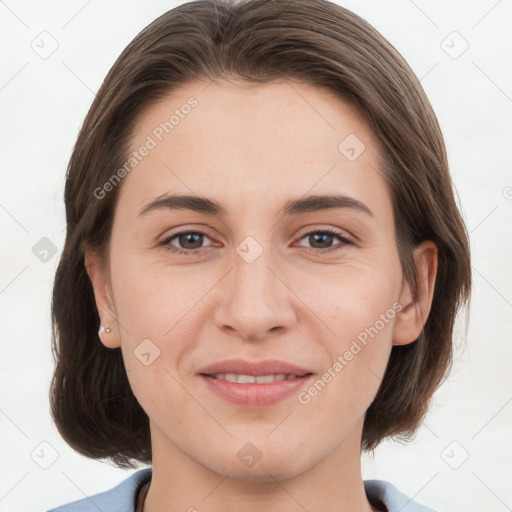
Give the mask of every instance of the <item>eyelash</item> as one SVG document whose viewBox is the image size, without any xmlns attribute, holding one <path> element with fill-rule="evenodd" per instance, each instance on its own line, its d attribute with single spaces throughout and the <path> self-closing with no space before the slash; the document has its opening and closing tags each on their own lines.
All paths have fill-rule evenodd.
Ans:
<svg viewBox="0 0 512 512">
<path fill-rule="evenodd" d="M 306 232 L 298 239 L 301 240 L 309 235 L 319 233 L 332 235 L 339 238 L 343 244 L 340 248 L 336 246 L 324 249 L 310 248 L 305 247 L 306 252 L 312 254 L 317 255 L 320 253 L 328 253 L 343 249 L 343 245 L 351 245 L 355 244 L 352 240 L 336 230 L 327 228 L 323 229 L 317 229 Z M 180 231 L 173 234 L 161 241 L 159 245 L 163 246 L 165 250 L 178 254 L 195 255 L 199 255 L 206 248 L 192 249 L 181 249 L 170 245 L 170 242 L 181 235 L 192 234 L 196 234 L 203 235 L 209 238 L 207 234 L 196 230 L 183 230 L 185 231 Z"/>
</svg>

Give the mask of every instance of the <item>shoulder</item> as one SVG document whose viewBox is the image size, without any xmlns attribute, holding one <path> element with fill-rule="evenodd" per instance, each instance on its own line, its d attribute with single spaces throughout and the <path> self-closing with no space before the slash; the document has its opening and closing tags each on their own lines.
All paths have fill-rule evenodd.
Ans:
<svg viewBox="0 0 512 512">
<path fill-rule="evenodd" d="M 372 480 L 364 480 L 364 486 L 367 497 L 371 501 L 380 502 L 386 506 L 388 512 L 436 512 L 435 510 L 420 504 L 398 490 L 395 486 L 388 482 L 383 480 L 370 479 Z"/>
<path fill-rule="evenodd" d="M 98 510 L 103 510 L 111 512 L 134 512 L 136 507 L 137 498 L 140 487 L 151 480 L 152 471 L 151 468 L 145 468 L 134 473 L 110 490 L 69 503 L 47 511 L 48 512 L 98 512 Z"/>
</svg>

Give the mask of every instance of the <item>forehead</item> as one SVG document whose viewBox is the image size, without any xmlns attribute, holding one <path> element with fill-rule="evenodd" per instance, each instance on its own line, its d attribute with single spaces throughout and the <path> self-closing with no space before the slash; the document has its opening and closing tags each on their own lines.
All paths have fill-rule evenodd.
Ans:
<svg viewBox="0 0 512 512">
<path fill-rule="evenodd" d="M 249 205 L 252 199 L 269 204 L 289 196 L 330 192 L 347 193 L 360 200 L 371 195 L 377 200 L 390 201 L 378 165 L 378 142 L 355 108 L 325 89 L 302 83 L 286 81 L 255 85 L 244 82 L 209 82 L 195 81 L 184 85 L 144 111 L 137 121 L 132 132 L 130 151 L 138 154 L 136 164 L 124 179 L 121 197 L 140 208 L 149 199 L 170 191 L 214 197 L 219 201 L 238 206 Z"/>
</svg>

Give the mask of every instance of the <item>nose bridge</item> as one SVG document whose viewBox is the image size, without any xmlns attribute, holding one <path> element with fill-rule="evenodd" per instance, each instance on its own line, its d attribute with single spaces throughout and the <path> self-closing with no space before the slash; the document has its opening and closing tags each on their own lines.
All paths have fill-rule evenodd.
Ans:
<svg viewBox="0 0 512 512">
<path fill-rule="evenodd" d="M 257 300 L 260 304 L 265 302 L 269 304 L 276 299 L 275 294 L 277 291 L 275 285 L 272 281 L 276 279 L 273 273 L 268 269 L 272 267 L 271 249 L 259 250 L 254 246 L 254 242 L 242 242 L 237 248 L 237 255 L 234 259 L 234 265 L 232 295 L 239 301 L 244 301 L 252 298 Z"/>
<path fill-rule="evenodd" d="M 252 237 L 247 237 L 235 248 L 236 252 L 233 256 L 233 268 L 229 278 L 224 285 L 223 299 L 216 313 L 216 321 L 219 327 L 224 329 L 228 326 L 237 331 L 245 338 L 257 339 L 263 337 L 266 332 L 277 327 L 289 326 L 294 318 L 294 312 L 289 299 L 290 291 L 276 275 L 275 262 L 272 250 Z"/>
</svg>

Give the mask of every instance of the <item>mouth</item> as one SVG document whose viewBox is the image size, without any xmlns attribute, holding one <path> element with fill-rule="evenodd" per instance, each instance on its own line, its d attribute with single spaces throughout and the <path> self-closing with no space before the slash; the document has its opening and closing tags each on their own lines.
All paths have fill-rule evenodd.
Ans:
<svg viewBox="0 0 512 512">
<path fill-rule="evenodd" d="M 256 361 L 250 361 L 243 359 L 231 359 L 220 361 L 198 369 L 198 374 L 217 378 L 223 380 L 229 380 L 233 382 L 250 383 L 256 382 L 250 379 L 253 377 L 263 377 L 269 382 L 285 380 L 291 377 L 302 377 L 312 372 L 309 370 L 281 360 L 275 359 L 271 359 Z M 237 381 L 233 381 L 233 375 L 236 376 Z M 260 381 L 265 383 L 265 380 Z"/>
<path fill-rule="evenodd" d="M 227 373 L 209 374 L 201 373 L 202 376 L 217 380 L 227 381 L 228 382 L 242 384 L 263 384 L 300 379 L 314 374 L 310 372 L 302 375 L 292 374 L 280 374 L 258 375 Z"/>
<path fill-rule="evenodd" d="M 244 374 L 199 374 L 198 377 L 205 383 L 207 390 L 227 403 L 240 407 L 262 408 L 273 405 L 297 395 L 303 388 L 311 384 L 314 374 L 309 372 L 301 376 L 293 374 L 273 374 L 256 376 Z"/>
<path fill-rule="evenodd" d="M 241 359 L 231 359 L 217 362 L 199 369 L 197 376 L 205 383 L 208 390 L 217 396 L 232 404 L 248 407 L 260 407 L 272 405 L 292 396 L 309 383 L 313 377 L 314 373 L 306 369 L 282 360 L 270 359 L 254 362 Z"/>
</svg>

